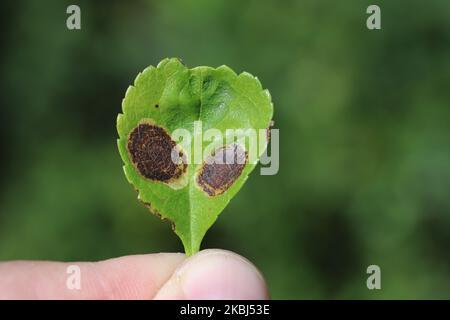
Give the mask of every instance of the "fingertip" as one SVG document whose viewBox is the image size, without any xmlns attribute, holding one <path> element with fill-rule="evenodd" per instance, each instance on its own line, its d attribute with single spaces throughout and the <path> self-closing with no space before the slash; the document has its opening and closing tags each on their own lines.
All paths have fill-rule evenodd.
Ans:
<svg viewBox="0 0 450 320">
<path fill-rule="evenodd" d="M 269 298 L 265 281 L 259 270 L 249 261 L 245 258 L 237 254 L 230 251 L 215 249 L 204 250 L 193 256 L 185 260 L 177 269 L 169 280 L 156 295 L 155 299 L 190 299 L 194 300 L 213 299 L 253 299 L 257 300 Z"/>
</svg>

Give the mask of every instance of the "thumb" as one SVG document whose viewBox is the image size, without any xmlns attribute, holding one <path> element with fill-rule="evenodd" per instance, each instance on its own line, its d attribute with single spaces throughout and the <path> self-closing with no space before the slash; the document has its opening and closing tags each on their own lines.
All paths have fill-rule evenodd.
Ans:
<svg viewBox="0 0 450 320">
<path fill-rule="evenodd" d="M 232 252 L 223 250 L 213 249 L 202 251 L 195 255 L 185 260 L 175 271 L 169 279 L 156 294 L 155 299 L 190 299 L 194 300 L 207 299 L 268 299 L 268 294 L 265 282 L 261 274 L 254 265 L 244 258 Z"/>
</svg>

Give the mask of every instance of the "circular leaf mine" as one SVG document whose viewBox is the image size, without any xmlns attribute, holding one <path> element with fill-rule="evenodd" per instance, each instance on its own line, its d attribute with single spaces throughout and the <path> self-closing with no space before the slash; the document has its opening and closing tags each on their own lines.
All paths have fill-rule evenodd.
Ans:
<svg viewBox="0 0 450 320">
<path fill-rule="evenodd" d="M 216 196 L 221 194 L 228 190 L 234 182 L 241 174 L 247 161 L 247 153 L 242 147 L 236 144 L 220 147 L 211 155 L 207 158 L 201 169 L 197 179 L 197 182 L 206 193 L 210 196 Z"/>
<path fill-rule="evenodd" d="M 141 123 L 135 128 L 130 133 L 127 146 L 131 160 L 140 174 L 146 178 L 153 180 L 167 183 L 177 179 L 186 171 L 187 166 L 184 162 L 174 163 L 171 156 L 172 152 L 176 145 L 164 128 L 148 123 Z M 183 155 L 180 150 L 180 159 L 183 159 Z"/>
</svg>

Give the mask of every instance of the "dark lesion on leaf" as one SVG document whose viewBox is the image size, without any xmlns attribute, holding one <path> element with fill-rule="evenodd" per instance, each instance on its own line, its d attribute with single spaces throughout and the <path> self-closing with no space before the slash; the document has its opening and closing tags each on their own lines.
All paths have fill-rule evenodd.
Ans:
<svg viewBox="0 0 450 320">
<path fill-rule="evenodd" d="M 197 177 L 197 183 L 210 197 L 222 194 L 229 189 L 234 182 L 239 178 L 248 160 L 247 152 L 238 144 L 230 144 L 232 145 L 223 146 L 216 149 L 206 160 L 203 164 Z"/>
<path fill-rule="evenodd" d="M 144 177 L 151 180 L 169 183 L 181 177 L 186 172 L 187 166 L 184 154 L 179 150 L 178 164 L 172 161 L 172 150 L 176 150 L 176 144 L 171 138 L 164 128 L 144 121 L 131 131 L 128 139 L 127 148 L 132 162 L 139 173 Z"/>
</svg>

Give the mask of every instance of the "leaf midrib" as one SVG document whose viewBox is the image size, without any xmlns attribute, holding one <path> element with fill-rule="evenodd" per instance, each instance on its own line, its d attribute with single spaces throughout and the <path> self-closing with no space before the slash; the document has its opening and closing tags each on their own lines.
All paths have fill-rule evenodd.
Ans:
<svg viewBox="0 0 450 320">
<path fill-rule="evenodd" d="M 195 183 L 194 179 L 195 177 L 195 168 L 196 164 L 192 162 L 190 169 L 191 169 L 189 179 L 188 201 L 189 203 L 189 222 L 190 242 L 190 246 L 191 254 L 194 250 L 193 245 L 193 236 L 192 225 L 193 225 L 192 221 L 193 215 L 192 216 L 193 208 L 192 203 L 191 198 L 192 200 L 192 194 Z M 203 102 L 203 71 L 202 69 L 198 69 L 200 73 L 200 101 L 197 120 L 200 120 L 201 118 Z M 192 73 L 192 70 L 189 70 L 190 73 Z M 203 155 L 203 151 L 202 149 L 202 153 Z M 192 159 L 192 155 L 190 155 L 191 157 Z"/>
</svg>

